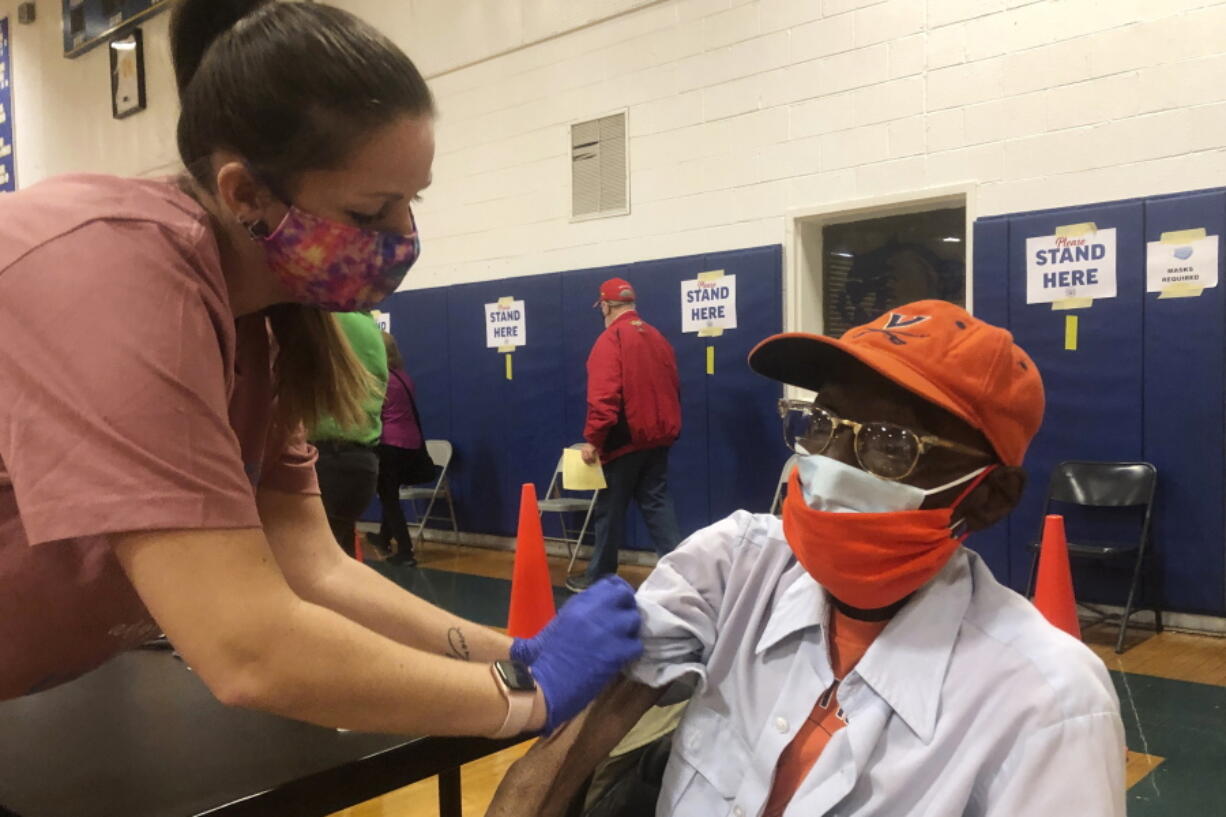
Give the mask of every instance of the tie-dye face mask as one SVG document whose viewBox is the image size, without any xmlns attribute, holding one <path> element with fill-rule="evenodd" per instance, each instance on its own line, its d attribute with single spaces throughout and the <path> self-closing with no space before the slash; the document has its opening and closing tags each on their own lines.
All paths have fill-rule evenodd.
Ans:
<svg viewBox="0 0 1226 817">
<path fill-rule="evenodd" d="M 394 292 L 420 254 L 420 242 L 411 212 L 412 232 L 405 234 L 369 230 L 329 220 L 291 206 L 276 231 L 260 239 L 264 245 L 270 267 L 294 301 L 337 312 L 357 311 L 370 309 Z"/>
</svg>

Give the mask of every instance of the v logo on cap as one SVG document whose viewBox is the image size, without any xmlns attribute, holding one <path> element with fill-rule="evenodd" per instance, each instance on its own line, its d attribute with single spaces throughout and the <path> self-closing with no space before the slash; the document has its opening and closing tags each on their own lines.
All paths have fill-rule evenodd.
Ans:
<svg viewBox="0 0 1226 817">
<path fill-rule="evenodd" d="M 886 323 L 882 328 L 865 327 L 855 337 L 861 337 L 866 334 L 876 332 L 885 335 L 890 342 L 895 345 L 906 345 L 907 341 L 903 338 L 912 338 L 916 339 L 929 337 L 925 334 L 897 331 L 901 329 L 918 325 L 930 319 L 928 315 L 908 316 L 893 312 L 888 314 Z"/>
<path fill-rule="evenodd" d="M 889 313 L 887 322 L 883 329 L 893 329 L 911 327 L 928 320 L 930 316 L 925 315 L 913 316 L 909 317 L 901 314 L 893 312 Z"/>
</svg>

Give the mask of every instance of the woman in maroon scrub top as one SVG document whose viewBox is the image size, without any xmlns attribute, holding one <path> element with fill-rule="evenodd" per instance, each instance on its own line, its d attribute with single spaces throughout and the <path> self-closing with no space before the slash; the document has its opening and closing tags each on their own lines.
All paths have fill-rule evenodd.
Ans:
<svg viewBox="0 0 1226 817">
<path fill-rule="evenodd" d="M 219 700 L 332 726 L 422 734 L 489 734 L 554 725 L 578 711 L 639 647 L 632 593 L 623 582 L 577 598 L 538 638 L 520 642 L 438 610 L 347 557 L 332 543 L 301 428 L 325 413 L 343 420 L 357 418 L 366 377 L 327 313 L 369 308 L 396 289 L 421 250 L 411 205 L 431 182 L 434 101 L 414 64 L 383 36 L 351 15 L 326 5 L 263 0 L 183 0 L 170 25 L 182 110 L 176 136 L 186 172 L 175 181 L 137 181 L 89 174 L 56 178 L 0 200 L 0 700 L 63 683 L 163 630 Z M 511 668 L 491 666 L 512 657 L 531 670 L 537 691 Z"/>
</svg>

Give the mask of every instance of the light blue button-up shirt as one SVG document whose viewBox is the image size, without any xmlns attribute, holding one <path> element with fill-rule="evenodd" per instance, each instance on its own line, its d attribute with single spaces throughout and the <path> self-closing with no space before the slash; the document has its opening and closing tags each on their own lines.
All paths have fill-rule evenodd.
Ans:
<svg viewBox="0 0 1226 817">
<path fill-rule="evenodd" d="M 962 549 L 892 620 L 839 687 L 839 701 L 848 723 L 834 735 L 786 809 L 784 817 L 1064 817 L 1124 817 L 1124 740 L 1118 700 L 1104 664 L 1081 643 L 1048 624 L 1027 600 L 998 583 L 975 553 Z M 637 593 L 644 624 L 645 655 L 629 672 L 634 679 L 657 688 L 689 674 L 699 678 L 698 690 L 676 734 L 656 814 L 672 817 L 757 817 L 767 801 L 778 759 L 834 677 L 827 647 L 827 596 L 791 553 L 776 517 L 739 512 L 693 535 L 661 562 Z"/>
</svg>

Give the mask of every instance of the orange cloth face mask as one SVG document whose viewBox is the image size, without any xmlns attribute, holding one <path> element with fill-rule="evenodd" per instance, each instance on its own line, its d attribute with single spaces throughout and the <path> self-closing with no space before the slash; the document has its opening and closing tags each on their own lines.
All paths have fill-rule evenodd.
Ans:
<svg viewBox="0 0 1226 817">
<path fill-rule="evenodd" d="M 813 510 L 805 502 L 798 472 L 792 473 L 783 507 L 783 526 L 786 539 L 798 560 L 811 576 L 837 599 L 850 606 L 868 610 L 886 607 L 916 591 L 937 574 L 967 536 L 954 537 L 952 530 L 954 510 L 990 472 L 989 468 L 974 479 L 950 507 L 877 513 L 845 513 Z"/>
</svg>

